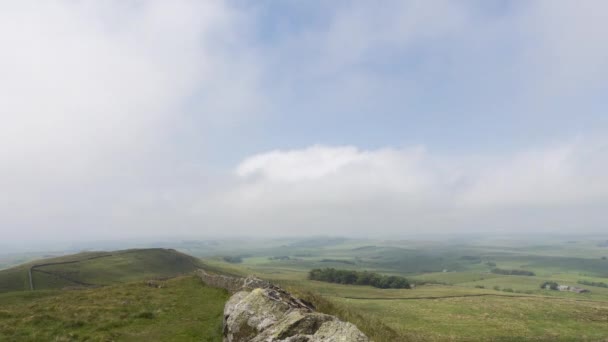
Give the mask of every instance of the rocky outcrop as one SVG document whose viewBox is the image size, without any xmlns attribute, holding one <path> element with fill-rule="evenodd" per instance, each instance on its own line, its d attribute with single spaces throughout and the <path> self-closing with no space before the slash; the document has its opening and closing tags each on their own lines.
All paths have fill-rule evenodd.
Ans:
<svg viewBox="0 0 608 342">
<path fill-rule="evenodd" d="M 224 342 L 239 342 L 243 341 L 260 342 L 318 342 L 322 341 L 331 342 L 366 342 L 370 340 L 351 323 L 341 321 L 333 316 L 315 312 L 311 305 L 296 298 L 279 288 L 273 286 L 268 288 L 258 288 L 251 291 L 241 291 L 234 294 L 227 303 L 224 310 Z"/>
<path fill-rule="evenodd" d="M 222 287 L 234 293 L 224 307 L 224 342 L 322 342 L 369 342 L 368 338 L 353 324 L 344 322 L 333 316 L 316 312 L 312 304 L 297 298 L 279 287 L 254 277 L 238 278 L 199 273 L 204 281 L 211 286 Z"/>
</svg>

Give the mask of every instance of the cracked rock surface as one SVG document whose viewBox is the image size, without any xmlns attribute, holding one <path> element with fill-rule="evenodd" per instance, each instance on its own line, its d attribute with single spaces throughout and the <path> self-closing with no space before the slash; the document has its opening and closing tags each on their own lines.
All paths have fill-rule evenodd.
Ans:
<svg viewBox="0 0 608 342">
<path fill-rule="evenodd" d="M 311 305 L 294 297 L 285 291 L 275 286 L 271 285 L 265 288 L 257 288 L 250 291 L 240 291 L 235 293 L 226 304 L 224 310 L 224 342 L 239 342 L 243 341 L 260 342 L 277 342 L 281 341 L 290 342 L 368 342 L 369 340 L 356 326 L 350 323 L 341 321 L 336 317 L 316 312 Z"/>
</svg>

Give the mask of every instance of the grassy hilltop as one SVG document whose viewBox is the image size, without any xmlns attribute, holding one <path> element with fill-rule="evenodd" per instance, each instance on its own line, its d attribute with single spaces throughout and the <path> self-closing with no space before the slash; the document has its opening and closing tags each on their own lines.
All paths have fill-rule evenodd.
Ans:
<svg viewBox="0 0 608 342">
<path fill-rule="evenodd" d="M 174 341 L 221 341 L 221 330 L 223 306 L 228 297 L 227 291 L 207 287 L 196 277 L 188 274 L 203 265 L 194 257 L 170 249 L 138 249 L 110 252 L 88 252 L 31 262 L 13 268 L 0 271 L 0 341 L 147 341 L 153 340 Z M 31 269 L 34 291 L 30 290 L 29 275 Z"/>
<path fill-rule="evenodd" d="M 30 290 L 30 270 L 32 279 L 32 284 L 35 290 L 52 289 L 60 289 L 66 287 L 89 287 L 109 285 L 146 278 L 170 277 L 191 272 L 202 265 L 193 257 L 173 250 L 156 248 L 157 249 L 138 249 L 110 252 L 87 252 L 66 256 L 35 261 L 12 268 L 0 271 L 0 292 Z"/>
</svg>

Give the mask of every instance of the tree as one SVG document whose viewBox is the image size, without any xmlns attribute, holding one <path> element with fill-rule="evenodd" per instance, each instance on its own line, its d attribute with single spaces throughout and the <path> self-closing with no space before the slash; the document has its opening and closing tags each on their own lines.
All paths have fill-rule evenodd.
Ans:
<svg viewBox="0 0 608 342">
<path fill-rule="evenodd" d="M 546 281 L 540 285 L 540 288 L 543 289 L 557 290 L 558 288 L 558 284 L 555 282 L 550 281 Z"/>
<path fill-rule="evenodd" d="M 397 276 L 386 276 L 371 272 L 365 271 L 360 272 L 348 270 L 339 270 L 332 268 L 326 268 L 324 269 L 313 269 L 308 273 L 308 278 L 312 280 L 324 281 L 333 283 L 363 285 L 368 285 L 380 288 L 411 288 L 409 282 L 405 278 Z"/>
</svg>

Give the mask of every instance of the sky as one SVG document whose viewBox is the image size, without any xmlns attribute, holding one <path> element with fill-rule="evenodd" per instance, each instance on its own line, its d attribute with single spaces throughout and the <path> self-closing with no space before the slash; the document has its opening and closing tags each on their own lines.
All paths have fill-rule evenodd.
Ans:
<svg viewBox="0 0 608 342">
<path fill-rule="evenodd" d="M 464 1 L 423 0 L 399 1 L 137 1 L 24 1 L 0 1 L 0 246 L 25 241 L 59 241 L 179 236 L 196 237 L 339 235 L 369 237 L 427 234 L 480 233 L 601 233 L 607 231 L 605 211 L 608 206 L 608 23 L 605 19 L 608 3 L 602 0 Z"/>
</svg>

